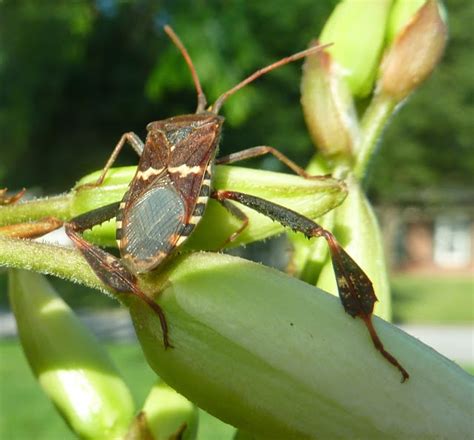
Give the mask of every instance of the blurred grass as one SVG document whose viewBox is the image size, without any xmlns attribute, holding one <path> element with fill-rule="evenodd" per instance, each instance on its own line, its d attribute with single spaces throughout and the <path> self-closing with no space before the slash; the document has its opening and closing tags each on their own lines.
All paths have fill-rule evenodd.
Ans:
<svg viewBox="0 0 474 440">
<path fill-rule="evenodd" d="M 73 435 L 46 396 L 42 392 L 31 373 L 18 341 L 1 341 L 0 346 L 0 439 L 24 440 L 33 438 L 37 440 L 72 440 L 78 438 Z M 138 345 L 129 343 L 125 344 L 107 344 L 108 351 L 123 375 L 130 388 L 139 409 L 144 401 L 156 377 L 148 366 Z M 201 410 L 199 422 L 199 440 L 231 440 L 235 429 Z"/>
<path fill-rule="evenodd" d="M 1 341 L 0 346 L 0 439 L 8 439 L 21 440 L 25 439 L 46 440 L 72 440 L 76 438 L 70 431 L 47 398 L 42 392 L 30 371 L 18 341 Z M 131 390 L 139 409 L 155 379 L 155 375 L 146 363 L 138 345 L 128 343 L 126 344 L 108 344 L 107 348 L 111 356 L 119 368 Z M 231 440 L 235 429 L 202 411 L 200 413 L 198 440 Z M 470 374 L 474 375 L 474 365 L 463 366 Z"/>
<path fill-rule="evenodd" d="M 432 324 L 474 324 L 474 280 L 472 276 L 443 276 L 397 275 L 392 278 L 392 284 L 394 322 L 401 323 Z"/>
</svg>

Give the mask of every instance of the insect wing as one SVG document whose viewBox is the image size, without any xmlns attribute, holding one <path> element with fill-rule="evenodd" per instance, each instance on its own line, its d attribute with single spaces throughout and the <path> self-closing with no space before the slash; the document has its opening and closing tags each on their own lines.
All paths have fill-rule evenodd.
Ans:
<svg viewBox="0 0 474 440">
<path fill-rule="evenodd" d="M 123 258 L 134 272 L 144 272 L 153 269 L 170 253 L 180 235 L 186 215 L 186 206 L 180 194 L 166 176 L 157 182 L 127 206 L 127 215 L 123 225 L 121 247 Z"/>
</svg>

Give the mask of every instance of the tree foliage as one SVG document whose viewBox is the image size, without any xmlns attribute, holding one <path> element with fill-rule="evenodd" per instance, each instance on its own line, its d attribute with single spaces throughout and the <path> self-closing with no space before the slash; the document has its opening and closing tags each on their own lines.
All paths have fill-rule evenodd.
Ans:
<svg viewBox="0 0 474 440">
<path fill-rule="evenodd" d="M 210 101 L 254 70 L 279 58 L 304 48 L 318 32 L 337 1 L 298 0 L 290 3 L 280 0 L 270 2 L 222 1 L 97 0 L 63 1 L 5 0 L 0 5 L 0 143 L 0 184 L 11 188 L 41 186 L 44 191 L 64 191 L 81 175 L 102 166 L 122 132 L 133 130 L 144 138 L 146 122 L 195 111 L 196 100 L 190 75 L 177 50 L 163 34 L 162 25 L 168 22 L 175 28 L 190 52 Z M 385 136 L 371 181 L 372 193 L 383 200 L 396 198 L 400 194 L 424 188 L 467 184 L 474 173 L 474 154 L 470 146 L 471 122 L 474 118 L 471 46 L 472 38 L 467 23 L 474 18 L 474 6 L 466 0 L 451 0 L 448 5 L 451 39 L 443 63 L 435 74 L 398 114 Z M 285 67 L 249 86 L 230 99 L 223 112 L 227 119 L 221 150 L 225 153 L 260 144 L 273 145 L 303 165 L 314 151 L 305 128 L 299 104 L 299 86 L 300 66 Z M 129 150 L 120 163 L 135 163 L 135 156 Z M 279 164 L 267 157 L 262 166 L 278 168 Z"/>
</svg>

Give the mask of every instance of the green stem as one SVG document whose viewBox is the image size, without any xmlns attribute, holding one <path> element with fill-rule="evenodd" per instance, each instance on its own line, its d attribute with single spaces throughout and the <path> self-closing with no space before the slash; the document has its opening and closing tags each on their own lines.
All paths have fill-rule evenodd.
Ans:
<svg viewBox="0 0 474 440">
<path fill-rule="evenodd" d="M 397 104 L 395 100 L 385 95 L 375 95 L 364 115 L 361 123 L 362 139 L 357 155 L 356 162 L 353 170 L 356 177 L 359 181 L 363 181 L 364 177 L 366 176 L 370 161 L 377 146 L 382 133 Z"/>
<path fill-rule="evenodd" d="M 105 291 L 104 287 L 100 282 L 84 258 L 74 249 L 43 243 L 35 242 L 28 240 L 15 239 L 0 236 L 0 266 L 15 267 L 13 268 L 32 270 L 45 274 L 49 274 L 74 282 Z"/>
<path fill-rule="evenodd" d="M 41 218 L 53 216 L 62 220 L 66 219 L 70 217 L 70 207 L 72 199 L 71 193 L 61 195 L 52 197 L 41 198 L 25 202 L 0 207 L 0 226 L 41 219 Z"/>
</svg>

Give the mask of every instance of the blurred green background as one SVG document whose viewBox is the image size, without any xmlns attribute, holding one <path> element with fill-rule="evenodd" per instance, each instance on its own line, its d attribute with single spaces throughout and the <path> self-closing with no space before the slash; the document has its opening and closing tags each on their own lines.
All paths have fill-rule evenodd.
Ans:
<svg viewBox="0 0 474 440">
<path fill-rule="evenodd" d="M 122 133 L 132 130 L 144 139 L 147 122 L 194 111 L 197 100 L 189 72 L 178 51 L 161 30 L 167 22 L 173 27 L 188 48 L 210 102 L 257 68 L 302 49 L 318 34 L 337 1 L 298 0 L 248 1 L 199 0 L 195 1 L 123 0 L 2 0 L 0 4 L 0 187 L 31 188 L 38 194 L 51 194 L 66 191 L 83 175 L 102 167 Z M 474 151 L 472 147 L 474 114 L 473 43 L 474 2 L 467 0 L 448 0 L 446 4 L 449 16 L 450 41 L 441 65 L 433 75 L 398 113 L 387 130 L 369 180 L 369 195 L 379 205 L 390 204 L 427 189 L 438 191 L 472 188 L 474 169 Z M 303 166 L 315 151 L 306 131 L 299 103 L 300 63 L 280 69 L 257 81 L 228 100 L 222 113 L 227 118 L 220 153 L 225 154 L 256 145 L 272 145 Z M 35 431 L 35 438 L 49 439 L 72 438 L 50 404 L 35 385 L 16 342 L 0 342 L 0 438 L 24 439 Z M 471 277 L 449 278 L 401 276 L 394 278 L 394 313 L 398 322 L 438 324 L 472 323 L 473 290 Z M 132 387 L 138 401 L 142 401 L 154 377 L 136 346 L 118 344 L 109 348 Z M 91 292 L 78 294 L 67 283 L 57 282 L 58 289 L 74 307 L 115 305 L 109 299 Z M 204 439 L 228 439 L 231 429 L 205 415 L 202 435 Z M 270 157 L 248 164 L 279 171 L 282 165 Z M 125 149 L 117 164 L 134 164 L 137 159 L 133 150 Z M 5 277 L 0 275 L 0 308 L 7 308 Z M 446 296 L 446 289 L 454 283 L 456 295 Z"/>
<path fill-rule="evenodd" d="M 258 2 L 207 0 L 190 1 L 128 0 L 3 0 L 0 6 L 0 186 L 38 188 L 47 193 L 65 191 L 81 176 L 102 166 L 122 133 L 133 130 L 143 138 L 147 122 L 194 111 L 196 102 L 192 81 L 183 59 L 161 29 L 165 23 L 172 25 L 188 48 L 210 101 L 257 68 L 306 47 L 310 40 L 317 37 L 323 24 L 337 2 L 307 0 Z M 371 179 L 370 194 L 381 202 L 396 198 L 399 194 L 429 187 L 448 187 L 472 184 L 474 157 L 472 146 L 472 123 L 474 119 L 473 38 L 469 23 L 474 19 L 474 3 L 468 0 L 451 0 L 446 2 L 449 15 L 450 41 L 441 66 L 401 110 L 387 132 Z M 313 152 L 299 105 L 300 64 L 283 67 L 247 87 L 229 100 L 222 112 L 227 119 L 221 148 L 222 154 L 261 144 L 271 144 L 303 165 Z M 136 163 L 136 157 L 130 149 L 122 155 L 121 163 Z M 264 158 L 263 166 L 278 169 L 281 165 L 271 158 Z"/>
</svg>

